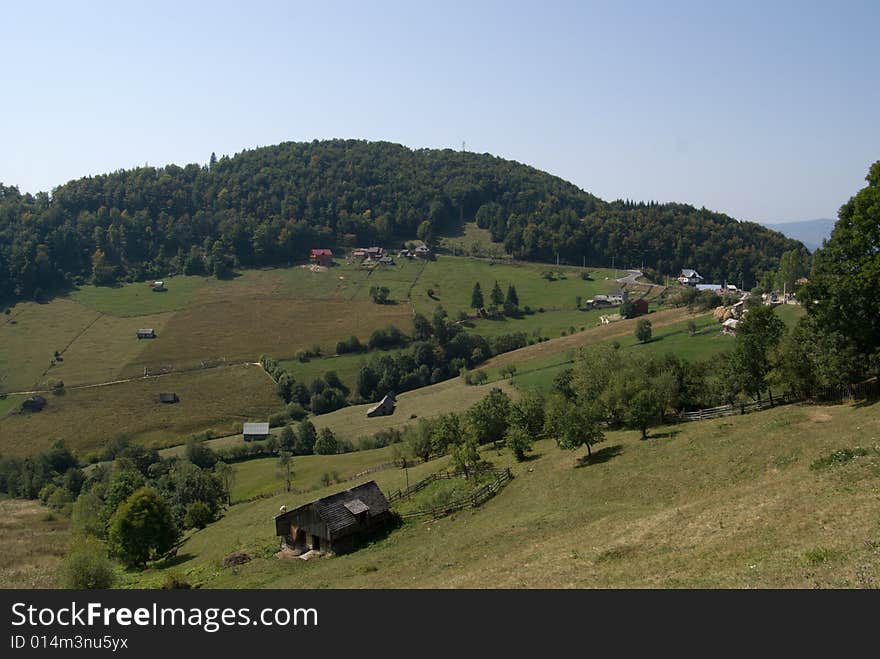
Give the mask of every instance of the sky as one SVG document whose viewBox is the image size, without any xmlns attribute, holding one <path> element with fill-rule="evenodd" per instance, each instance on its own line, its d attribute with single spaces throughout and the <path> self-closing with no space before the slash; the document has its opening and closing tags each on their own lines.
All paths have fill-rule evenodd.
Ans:
<svg viewBox="0 0 880 659">
<path fill-rule="evenodd" d="M 334 138 L 385 140 L 416 148 L 463 148 L 519 161 L 557 175 L 602 198 L 685 202 L 753 221 L 775 222 L 836 217 L 839 206 L 862 187 L 870 164 L 880 158 L 880 49 L 876 42 L 880 2 L 451 2 L 163 2 L 30 2 L 4 5 L 0 33 L 0 61 L 4 63 L 0 99 L 0 181 L 26 192 L 47 191 L 73 178 L 144 165 L 206 163 L 213 151 L 219 156 L 279 142 Z"/>
</svg>

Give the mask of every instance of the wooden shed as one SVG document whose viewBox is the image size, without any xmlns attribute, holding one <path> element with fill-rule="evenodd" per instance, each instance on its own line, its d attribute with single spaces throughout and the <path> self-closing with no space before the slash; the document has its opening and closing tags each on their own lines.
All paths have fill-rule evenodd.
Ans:
<svg viewBox="0 0 880 659">
<path fill-rule="evenodd" d="M 390 504 L 374 480 L 352 488 L 311 502 L 292 510 L 275 515 L 276 535 L 282 538 L 282 546 L 301 552 L 312 550 L 336 554 L 354 550 L 357 540 L 385 525 L 391 519 Z"/>
<path fill-rule="evenodd" d="M 179 396 L 175 393 L 172 392 L 168 393 L 159 393 L 159 402 L 167 404 L 173 404 L 179 402 Z"/>
<path fill-rule="evenodd" d="M 394 413 L 396 402 L 395 397 L 393 393 L 390 393 L 385 396 L 382 399 L 378 404 L 368 409 L 367 414 L 368 417 L 374 417 L 390 415 Z"/>
<path fill-rule="evenodd" d="M 269 434 L 269 422 L 258 422 L 256 423 L 243 423 L 243 441 L 249 441 L 264 440 L 268 438 Z"/>
<path fill-rule="evenodd" d="M 152 338 L 156 338 L 156 334 L 153 328 L 142 328 L 137 330 L 137 338 L 139 339 Z"/>
</svg>

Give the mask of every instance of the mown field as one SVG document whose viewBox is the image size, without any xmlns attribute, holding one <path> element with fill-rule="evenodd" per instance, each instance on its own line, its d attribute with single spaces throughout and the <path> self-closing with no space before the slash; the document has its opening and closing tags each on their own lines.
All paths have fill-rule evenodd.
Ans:
<svg viewBox="0 0 880 659">
<path fill-rule="evenodd" d="M 610 431 L 591 465 L 578 462 L 583 452 L 563 452 L 547 439 L 538 443 L 534 460 L 512 464 L 508 453 L 485 452 L 485 457 L 514 471 L 515 479 L 485 506 L 438 520 L 411 521 L 354 554 L 308 562 L 273 558 L 278 546 L 271 518 L 282 504 L 293 506 L 344 487 L 340 485 L 299 494 L 285 494 L 233 506 L 222 520 L 188 536 L 174 565 L 124 575 L 130 586 L 156 586 L 170 569 L 202 587 L 343 588 L 472 588 L 697 587 L 754 588 L 875 587 L 880 577 L 880 520 L 877 516 L 877 485 L 880 480 L 880 452 L 813 470 L 810 464 L 838 449 L 880 444 L 880 416 L 875 405 L 791 405 L 753 414 L 654 429 L 646 442 L 632 431 Z M 397 468 L 372 475 L 385 491 L 401 486 L 405 475 Z M 233 570 L 220 567 L 222 557 L 236 550 L 246 550 L 254 560 Z M 441 467 L 430 462 L 408 471 L 411 480 Z M 321 469 L 332 471 L 335 457 L 325 457 Z"/>
<path fill-rule="evenodd" d="M 61 396 L 47 394 L 48 405 L 40 413 L 12 413 L 0 418 L 0 433 L 3 455 L 24 455 L 45 450 L 57 439 L 61 439 L 82 457 L 98 450 L 117 434 L 127 434 L 131 439 L 149 446 L 160 447 L 183 443 L 190 434 L 210 429 L 217 435 L 240 432 L 240 424 L 245 421 L 266 419 L 269 414 L 278 410 L 282 404 L 274 392 L 274 384 L 260 367 L 246 365 L 172 374 L 119 384 L 71 390 Z M 160 404 L 157 397 L 160 392 L 176 392 L 181 402 L 172 405 Z"/>
<path fill-rule="evenodd" d="M 0 567 L 0 589 L 40 589 L 61 587 L 60 570 L 63 558 L 67 551 L 69 543 L 68 520 L 50 511 L 38 502 L 12 499 L 0 499 L 0 553 L 3 557 Z"/>
</svg>

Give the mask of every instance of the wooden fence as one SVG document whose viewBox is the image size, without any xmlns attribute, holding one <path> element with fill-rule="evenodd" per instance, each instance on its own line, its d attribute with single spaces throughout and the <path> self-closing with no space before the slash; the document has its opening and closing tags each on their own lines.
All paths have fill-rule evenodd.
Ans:
<svg viewBox="0 0 880 659">
<path fill-rule="evenodd" d="M 683 412 L 679 417 L 679 421 L 693 421 L 741 414 L 805 400 L 830 401 L 869 399 L 880 397 L 880 381 L 873 381 L 841 386 L 831 386 L 818 389 L 812 392 L 810 396 L 804 396 L 790 393 L 753 402 L 724 405 L 690 412 Z"/>
<path fill-rule="evenodd" d="M 440 517 L 468 507 L 477 507 L 492 497 L 513 478 L 509 468 L 501 470 L 479 470 L 474 474 L 492 472 L 495 477 L 492 481 L 482 486 L 467 496 L 429 509 L 405 513 L 400 516 L 406 518 L 424 516 Z M 437 480 L 459 478 L 463 476 L 462 472 L 453 472 L 446 471 L 435 473 L 405 489 L 393 492 L 387 497 L 390 502 L 406 498 L 426 487 Z"/>
</svg>

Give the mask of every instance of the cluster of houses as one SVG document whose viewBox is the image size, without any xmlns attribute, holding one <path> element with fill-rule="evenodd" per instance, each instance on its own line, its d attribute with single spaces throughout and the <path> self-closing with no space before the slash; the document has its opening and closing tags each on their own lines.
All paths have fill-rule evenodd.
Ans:
<svg viewBox="0 0 880 659">
<path fill-rule="evenodd" d="M 702 291 L 706 290 L 716 292 L 720 295 L 722 294 L 739 293 L 738 288 L 732 284 L 726 284 L 704 283 L 704 279 L 696 270 L 688 268 L 683 268 L 677 281 L 684 285 L 694 286 L 697 290 Z"/>
<path fill-rule="evenodd" d="M 596 309 L 620 306 L 630 301 L 628 292 L 623 289 L 618 289 L 608 294 L 599 294 L 590 299 L 586 300 L 584 304 L 584 309 Z M 633 316 L 639 316 L 649 313 L 649 305 L 648 301 L 641 297 L 631 301 L 633 310 Z"/>
</svg>

